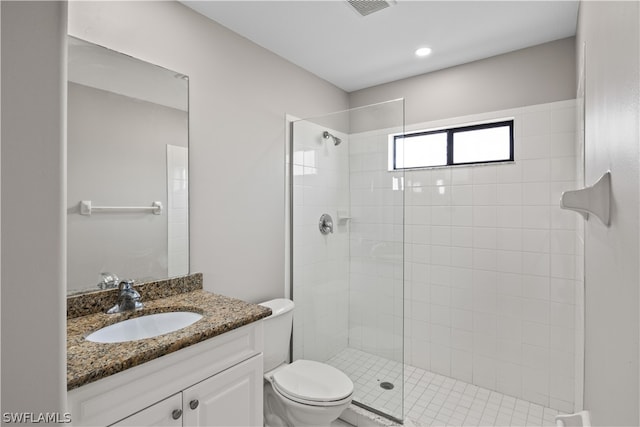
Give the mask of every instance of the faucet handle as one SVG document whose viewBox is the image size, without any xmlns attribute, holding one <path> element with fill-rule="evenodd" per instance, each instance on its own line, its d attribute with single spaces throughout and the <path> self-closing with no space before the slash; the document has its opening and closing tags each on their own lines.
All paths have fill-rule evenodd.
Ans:
<svg viewBox="0 0 640 427">
<path fill-rule="evenodd" d="M 120 291 L 134 291 L 133 286 L 135 282 L 134 280 L 121 280 L 118 287 Z"/>
<path fill-rule="evenodd" d="M 107 272 L 101 272 L 102 280 L 97 284 L 98 288 L 103 289 L 107 289 L 116 288 L 118 285 L 120 281 L 117 275 L 113 273 Z"/>
<path fill-rule="evenodd" d="M 140 294 L 133 287 L 135 280 L 124 280 L 119 283 L 120 299 L 126 299 L 134 301 L 140 301 Z"/>
<path fill-rule="evenodd" d="M 119 313 L 124 312 L 122 311 L 137 310 L 143 308 L 143 304 L 140 300 L 141 298 L 139 293 L 133 288 L 134 280 L 122 280 L 119 285 L 119 295 L 117 304 L 107 311 L 108 314 Z"/>
</svg>

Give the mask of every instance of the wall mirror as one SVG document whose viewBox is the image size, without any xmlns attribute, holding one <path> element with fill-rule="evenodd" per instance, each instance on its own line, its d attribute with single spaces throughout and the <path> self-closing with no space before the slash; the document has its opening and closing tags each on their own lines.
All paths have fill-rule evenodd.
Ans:
<svg viewBox="0 0 640 427">
<path fill-rule="evenodd" d="M 142 282 L 189 274 L 188 135 L 188 77 L 184 75 L 73 37 L 68 37 L 67 215 L 67 294 L 100 289 L 110 276 Z"/>
</svg>

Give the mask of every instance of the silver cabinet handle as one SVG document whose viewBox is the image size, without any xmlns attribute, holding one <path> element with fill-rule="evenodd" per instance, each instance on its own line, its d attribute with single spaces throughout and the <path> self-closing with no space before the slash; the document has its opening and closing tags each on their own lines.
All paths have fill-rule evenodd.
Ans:
<svg viewBox="0 0 640 427">
<path fill-rule="evenodd" d="M 180 409 L 174 409 L 172 413 L 172 418 L 175 420 L 179 419 L 182 415 L 182 410 Z"/>
<path fill-rule="evenodd" d="M 190 401 L 189 405 L 192 410 L 194 410 L 198 407 L 199 403 L 200 402 L 196 399 Z"/>
</svg>

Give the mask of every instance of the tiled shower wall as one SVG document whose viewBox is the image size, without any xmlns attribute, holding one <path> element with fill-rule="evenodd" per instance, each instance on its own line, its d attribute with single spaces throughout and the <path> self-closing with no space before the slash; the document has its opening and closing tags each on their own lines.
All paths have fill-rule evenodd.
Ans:
<svg viewBox="0 0 640 427">
<path fill-rule="evenodd" d="M 189 274 L 189 253 L 188 246 L 189 231 L 188 190 L 188 148 L 167 144 L 167 205 L 168 251 L 167 272 L 169 278 Z"/>
<path fill-rule="evenodd" d="M 293 297 L 295 304 L 293 334 L 293 349 L 294 359 L 302 358 L 321 361 L 325 361 L 346 347 L 348 338 L 348 313 L 349 221 L 338 219 L 338 215 L 347 213 L 349 205 L 349 136 L 308 121 L 298 121 L 293 124 L 293 143 L 291 159 L 292 164 L 293 202 L 292 220 L 293 224 Z M 322 236 L 318 227 L 319 218 L 324 213 L 330 214 L 334 221 L 334 233 Z M 343 142 L 336 147 L 332 141 L 323 139 L 322 133 L 326 130 L 341 138 Z"/>
<path fill-rule="evenodd" d="M 515 163 L 407 171 L 404 177 L 404 338 L 404 361 L 412 365 L 564 411 L 572 411 L 574 398 L 575 296 L 581 262 L 581 249 L 576 238 L 577 214 L 559 209 L 559 199 L 562 191 L 576 188 L 575 100 L 554 103 L 408 126 L 407 131 L 465 124 L 485 120 L 513 117 L 515 121 Z M 381 133 L 351 134 L 351 242 L 349 346 L 398 360 L 399 353 L 391 343 L 402 326 L 402 273 L 400 257 L 402 244 L 402 175 L 387 171 L 387 137 Z M 375 200 L 383 201 L 383 210 L 370 209 Z M 388 280 L 393 286 L 381 286 Z"/>
<path fill-rule="evenodd" d="M 351 214 L 350 255 L 349 347 L 399 362 L 403 360 L 403 224 L 404 209 L 403 180 L 404 172 L 387 172 L 387 143 L 389 131 L 372 131 L 350 135 L 350 210 Z M 396 129 L 390 132 L 400 132 Z"/>
</svg>

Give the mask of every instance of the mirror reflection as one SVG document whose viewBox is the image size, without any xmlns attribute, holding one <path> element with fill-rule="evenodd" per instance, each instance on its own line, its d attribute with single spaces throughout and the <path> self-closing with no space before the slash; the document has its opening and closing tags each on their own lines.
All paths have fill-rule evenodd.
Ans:
<svg viewBox="0 0 640 427">
<path fill-rule="evenodd" d="M 67 160 L 67 252 L 68 292 L 89 291 L 110 287 L 119 280 L 148 281 L 189 274 L 188 209 L 188 78 L 184 75 L 69 36 Z"/>
</svg>

